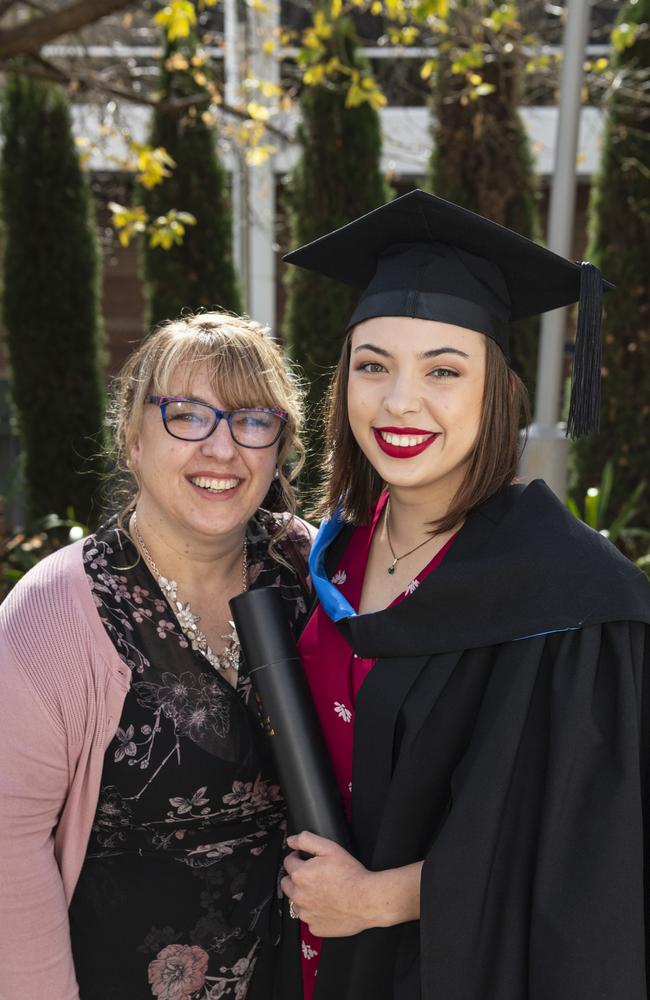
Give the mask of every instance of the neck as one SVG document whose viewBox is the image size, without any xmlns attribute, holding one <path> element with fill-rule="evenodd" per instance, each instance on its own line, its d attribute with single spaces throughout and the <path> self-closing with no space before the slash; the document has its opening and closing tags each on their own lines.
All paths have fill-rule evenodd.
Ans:
<svg viewBox="0 0 650 1000">
<path fill-rule="evenodd" d="M 389 487 L 390 497 L 390 534 L 393 547 L 398 554 L 416 545 L 431 533 L 431 524 L 445 516 L 449 509 L 451 497 L 440 492 L 436 496 L 430 491 L 425 495 L 407 488 Z M 385 524 L 382 528 L 382 533 L 386 532 Z M 450 533 L 445 533 L 445 537 Z"/>
<path fill-rule="evenodd" d="M 218 580 L 241 571 L 246 525 L 241 525 L 237 532 L 204 540 L 183 537 L 180 533 L 170 531 L 164 522 L 147 509 L 146 505 L 139 502 L 136 507 L 136 522 L 139 539 L 134 529 L 132 520 L 130 526 L 131 534 L 138 548 L 142 550 L 144 544 L 162 576 L 179 581 L 190 580 L 203 583 Z"/>
</svg>

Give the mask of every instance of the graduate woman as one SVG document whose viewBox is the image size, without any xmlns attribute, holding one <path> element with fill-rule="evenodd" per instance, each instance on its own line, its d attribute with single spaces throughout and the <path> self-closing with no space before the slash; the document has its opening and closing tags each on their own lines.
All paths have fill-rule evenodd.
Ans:
<svg viewBox="0 0 650 1000">
<path fill-rule="evenodd" d="M 321 1000 L 641 1000 L 647 998 L 644 862 L 648 837 L 645 819 L 650 692 L 650 587 L 641 573 L 601 536 L 573 518 L 542 481 L 515 486 L 523 387 L 508 365 L 508 321 L 581 300 L 569 428 L 578 435 L 597 425 L 601 278 L 595 267 L 574 264 L 489 221 L 422 192 L 413 192 L 289 255 L 290 262 L 356 285 L 362 290 L 334 380 L 329 411 L 329 467 L 324 496 L 326 518 L 311 556 L 312 575 L 320 601 L 300 639 L 300 650 L 355 839 L 355 856 L 308 832 L 292 838 L 282 886 L 299 921 L 305 998 Z"/>
</svg>

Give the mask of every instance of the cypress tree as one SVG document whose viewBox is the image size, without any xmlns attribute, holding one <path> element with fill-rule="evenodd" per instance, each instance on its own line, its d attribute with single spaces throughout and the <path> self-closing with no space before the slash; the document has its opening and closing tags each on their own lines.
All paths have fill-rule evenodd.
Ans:
<svg viewBox="0 0 650 1000">
<path fill-rule="evenodd" d="M 99 487 L 104 401 L 101 360 L 98 251 L 89 185 L 80 165 L 72 134 L 68 103 L 58 87 L 16 75 L 7 79 L 3 111 L 4 145 L 1 172 L 4 225 L 4 324 L 6 329 L 13 395 L 21 443 L 28 518 L 30 522 L 52 512 L 65 517 L 70 506 L 78 519 L 91 524 L 100 515 L 95 500 Z"/>
<path fill-rule="evenodd" d="M 608 458 L 614 461 L 614 477 L 609 509 L 615 513 L 627 501 L 640 481 L 648 482 L 637 518 L 638 525 L 650 529 L 650 466 L 647 459 L 650 434 L 650 200 L 650 0 L 638 0 L 622 8 L 613 35 L 621 51 L 615 51 L 611 67 L 617 85 L 611 90 L 603 140 L 601 163 L 592 188 L 590 206 L 590 237 L 587 255 L 617 287 L 604 297 L 603 391 L 600 433 L 573 445 L 573 457 L 577 496 L 582 496 L 587 487 L 598 485 Z M 634 42 L 624 48 L 626 38 Z"/>
<path fill-rule="evenodd" d="M 449 13 L 448 41 L 443 41 L 432 103 L 434 146 L 431 158 L 428 185 L 434 193 L 531 238 L 537 235 L 537 194 L 534 168 L 527 135 L 518 110 L 521 101 L 523 73 L 523 31 L 512 3 L 509 11 L 492 0 L 458 0 Z M 510 343 L 512 364 L 533 395 L 537 364 L 538 319 L 513 322 Z"/>
<path fill-rule="evenodd" d="M 197 56 L 196 36 L 192 35 L 167 43 L 161 64 L 159 92 L 162 105 L 154 110 L 150 141 L 154 148 L 163 147 L 176 163 L 171 175 L 161 183 L 141 193 L 142 202 L 152 220 L 174 208 L 194 215 L 198 223 L 187 228 L 181 243 L 166 249 L 145 244 L 144 265 L 149 325 L 177 317 L 182 309 L 219 308 L 240 312 L 241 304 L 232 255 L 231 215 L 227 187 L 227 174 L 217 154 L 217 132 L 207 112 L 208 102 L 188 105 L 182 110 L 165 107 L 165 102 L 208 94 L 207 68 Z"/>
<path fill-rule="evenodd" d="M 300 98 L 301 121 L 297 136 L 301 157 L 287 181 L 285 199 L 289 219 L 290 245 L 296 247 L 348 222 L 388 200 L 391 193 L 380 172 L 381 134 L 378 112 L 367 102 L 355 107 L 345 107 L 347 77 L 343 74 L 320 84 L 305 87 Z M 303 369 L 307 379 L 308 441 L 309 457 L 300 479 L 303 495 L 309 502 L 318 483 L 323 443 L 322 402 L 341 348 L 346 325 L 359 294 L 354 289 L 299 268 L 289 267 L 286 274 L 287 301 L 283 329 L 285 342 L 291 356 Z M 329 53 L 346 65 L 367 72 L 367 67 L 358 54 L 354 27 L 346 17 L 333 23 L 333 34 L 328 40 Z"/>
</svg>

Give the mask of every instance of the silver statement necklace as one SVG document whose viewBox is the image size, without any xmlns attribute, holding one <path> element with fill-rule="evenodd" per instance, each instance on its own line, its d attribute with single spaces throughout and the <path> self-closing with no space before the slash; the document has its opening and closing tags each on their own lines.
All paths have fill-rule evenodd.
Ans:
<svg viewBox="0 0 650 1000">
<path fill-rule="evenodd" d="M 137 523 L 137 516 L 134 510 L 131 520 L 131 526 L 142 554 L 168 601 L 183 632 L 189 640 L 192 648 L 202 654 L 214 669 L 223 672 L 232 669 L 238 672 L 240 656 L 240 644 L 233 621 L 228 622 L 232 631 L 221 637 L 227 643 L 220 655 L 213 652 L 206 637 L 199 627 L 200 616 L 193 613 L 189 602 L 183 603 L 178 597 L 177 582 L 162 575 L 153 558 L 142 536 Z M 246 592 L 248 585 L 247 540 L 245 536 L 242 555 L 242 591 Z"/>
<path fill-rule="evenodd" d="M 416 551 L 432 540 L 433 536 L 429 537 L 411 549 L 399 556 L 395 555 L 390 535 L 389 519 L 390 503 L 390 497 L 388 497 L 386 504 L 384 517 L 385 521 L 386 533 L 388 544 L 393 561 L 391 565 L 387 568 L 387 573 L 393 575 L 395 571 L 397 563 L 407 556 Z"/>
</svg>

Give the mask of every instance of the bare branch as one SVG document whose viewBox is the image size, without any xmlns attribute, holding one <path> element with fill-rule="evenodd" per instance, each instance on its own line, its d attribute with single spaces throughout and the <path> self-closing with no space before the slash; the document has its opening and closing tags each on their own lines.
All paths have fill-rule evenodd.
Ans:
<svg viewBox="0 0 650 1000">
<path fill-rule="evenodd" d="M 35 53 L 32 57 L 33 62 L 52 75 L 44 78 L 55 80 L 63 85 L 70 84 L 70 76 L 63 70 L 39 53 Z M 7 70 L 9 73 L 14 64 L 10 64 Z"/>
<path fill-rule="evenodd" d="M 77 74 L 67 75 L 55 65 L 39 57 L 37 63 L 21 64 L 0 62 L 0 73 L 26 76 L 36 79 L 53 81 L 62 85 L 75 85 L 79 91 L 99 93 L 135 104 L 173 113 L 179 113 L 192 106 L 198 107 L 210 103 L 211 99 L 209 94 L 199 94 L 164 101 L 146 96 L 124 88 L 102 82 L 99 78 L 82 76 Z M 243 121 L 249 119 L 249 115 L 244 109 L 222 103 L 219 107 L 221 113 Z M 265 130 L 281 142 L 291 142 L 291 135 L 266 121 Z"/>
<path fill-rule="evenodd" d="M 0 73 L 5 73 L 13 75 L 25 76 L 36 79 L 52 81 L 65 86 L 71 82 L 71 78 L 54 66 L 48 65 L 43 60 L 40 66 L 34 63 L 30 64 L 23 64 L 19 65 L 12 62 L 4 63 L 0 61 Z"/>
<path fill-rule="evenodd" d="M 35 10 L 40 14 L 49 14 L 50 12 L 49 8 L 43 3 L 37 2 L 37 0 L 22 0 L 23 4 L 31 10 Z"/>
<path fill-rule="evenodd" d="M 1 0 L 0 5 L 0 17 L 4 16 L 19 0 Z"/>
<path fill-rule="evenodd" d="M 38 50 L 41 46 L 63 34 L 76 31 L 88 24 L 93 23 L 107 15 L 131 5 L 132 0 L 76 0 L 65 7 L 10 28 L 0 30 L 0 59 L 4 59 Z"/>
</svg>

